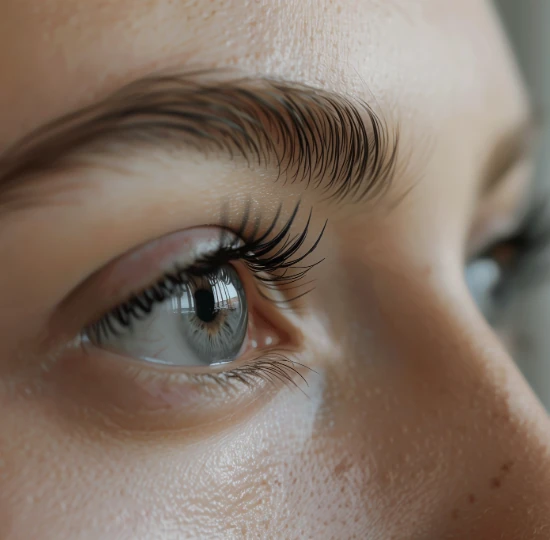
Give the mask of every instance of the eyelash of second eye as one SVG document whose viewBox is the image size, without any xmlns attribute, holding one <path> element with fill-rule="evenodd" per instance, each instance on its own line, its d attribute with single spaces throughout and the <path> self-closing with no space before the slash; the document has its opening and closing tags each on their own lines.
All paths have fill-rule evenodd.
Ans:
<svg viewBox="0 0 550 540">
<path fill-rule="evenodd" d="M 125 328 L 131 327 L 132 320 L 147 318 L 155 305 L 161 303 L 171 297 L 182 287 L 192 283 L 194 278 L 212 275 L 219 267 L 234 261 L 241 260 L 249 269 L 258 282 L 262 296 L 273 302 L 280 303 L 261 291 L 261 287 L 286 291 L 302 286 L 300 282 L 312 268 L 321 263 L 323 259 L 304 265 L 300 265 L 318 246 L 326 229 L 327 221 L 311 247 L 302 254 L 297 254 L 309 235 L 312 213 L 311 209 L 303 231 L 295 235 L 290 235 L 290 229 L 295 221 L 301 204 L 297 203 L 290 217 L 282 226 L 278 233 L 273 235 L 281 216 L 281 205 L 265 233 L 259 234 L 261 217 L 255 218 L 252 233 L 244 234 L 250 223 L 250 203 L 246 206 L 241 223 L 237 231 L 232 232 L 236 239 L 230 242 L 228 238 L 230 229 L 226 224 L 222 229 L 219 246 L 215 251 L 202 257 L 186 268 L 176 267 L 174 271 L 166 273 L 156 283 L 136 294 L 117 306 L 88 327 L 87 331 L 92 332 L 97 341 L 101 342 L 102 336 L 119 334 L 114 322 Z M 310 288 L 292 297 L 281 302 L 288 304 L 309 293 L 314 289 Z"/>
<path fill-rule="evenodd" d="M 512 264 L 506 271 L 494 294 L 504 300 L 507 294 L 513 290 L 517 292 L 548 282 L 548 266 L 550 259 L 550 194 L 540 194 L 531 204 L 516 233 L 503 241 L 517 252 L 513 259 Z M 492 246 L 486 251 L 490 253 L 494 246 Z"/>
</svg>

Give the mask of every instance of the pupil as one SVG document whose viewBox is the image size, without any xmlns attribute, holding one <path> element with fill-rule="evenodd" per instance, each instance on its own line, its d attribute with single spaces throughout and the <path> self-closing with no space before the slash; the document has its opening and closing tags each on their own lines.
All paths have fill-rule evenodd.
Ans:
<svg viewBox="0 0 550 540">
<path fill-rule="evenodd" d="M 194 293 L 195 303 L 195 309 L 197 317 L 204 322 L 208 323 L 213 321 L 215 318 L 217 313 L 214 295 L 212 290 L 200 289 Z"/>
</svg>

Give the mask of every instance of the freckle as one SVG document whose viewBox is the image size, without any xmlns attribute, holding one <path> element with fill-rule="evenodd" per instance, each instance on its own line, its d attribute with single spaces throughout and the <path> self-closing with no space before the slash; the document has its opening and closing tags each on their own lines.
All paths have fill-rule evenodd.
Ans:
<svg viewBox="0 0 550 540">
<path fill-rule="evenodd" d="M 454 509 L 452 513 L 452 518 L 453 520 L 457 520 L 459 517 L 459 511 L 458 509 Z"/>
<path fill-rule="evenodd" d="M 513 465 L 513 463 L 511 460 L 510 462 L 504 463 L 501 467 L 501 471 L 505 472 L 506 473 L 510 471 Z"/>
<path fill-rule="evenodd" d="M 339 477 L 351 469 L 352 465 L 348 462 L 346 458 L 344 458 L 335 466 L 334 471 L 335 476 Z"/>
<path fill-rule="evenodd" d="M 501 485 L 501 480 L 498 478 L 495 478 L 491 479 L 491 487 L 494 489 L 498 489 Z"/>
<path fill-rule="evenodd" d="M 470 504 L 474 504 L 476 500 L 476 499 L 474 494 L 470 494 L 468 497 L 468 500 Z"/>
</svg>

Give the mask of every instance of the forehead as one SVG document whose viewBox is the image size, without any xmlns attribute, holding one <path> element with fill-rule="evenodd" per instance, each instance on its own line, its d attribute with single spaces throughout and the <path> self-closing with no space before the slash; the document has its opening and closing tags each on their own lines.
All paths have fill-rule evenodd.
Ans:
<svg viewBox="0 0 550 540">
<path fill-rule="evenodd" d="M 89 0 L 81 3 L 70 0 L 5 0 L 0 8 L 0 73 L 7 74 L 0 88 L 0 148 L 50 118 L 87 103 L 135 77 L 163 68 L 232 66 L 249 74 L 262 74 L 301 82 L 353 95 L 376 102 L 397 116 L 406 117 L 421 130 L 462 117 L 465 124 L 485 126 L 480 139 L 492 138 L 486 129 L 499 129 L 523 114 L 524 99 L 493 14 L 485 2 L 444 0 L 393 1 L 371 0 L 344 1 L 266 0 L 247 1 L 235 0 Z"/>
</svg>

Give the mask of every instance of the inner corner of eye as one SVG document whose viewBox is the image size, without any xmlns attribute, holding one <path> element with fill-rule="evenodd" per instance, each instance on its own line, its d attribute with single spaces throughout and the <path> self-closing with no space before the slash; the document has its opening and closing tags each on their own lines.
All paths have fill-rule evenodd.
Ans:
<svg viewBox="0 0 550 540">
<path fill-rule="evenodd" d="M 247 346 L 248 350 L 253 352 L 254 350 L 261 349 L 265 347 L 274 346 L 278 344 L 280 340 L 277 334 L 277 330 L 262 317 L 255 315 L 255 313 L 251 313 L 249 320 L 249 325 L 247 337 Z"/>
<path fill-rule="evenodd" d="M 281 347 L 288 347 L 291 341 L 291 333 L 289 324 L 283 317 L 276 305 L 261 296 L 257 302 L 250 301 L 249 316 L 249 323 L 247 337 L 247 351 L 253 354 L 256 351 L 264 351 L 267 349 Z"/>
</svg>

